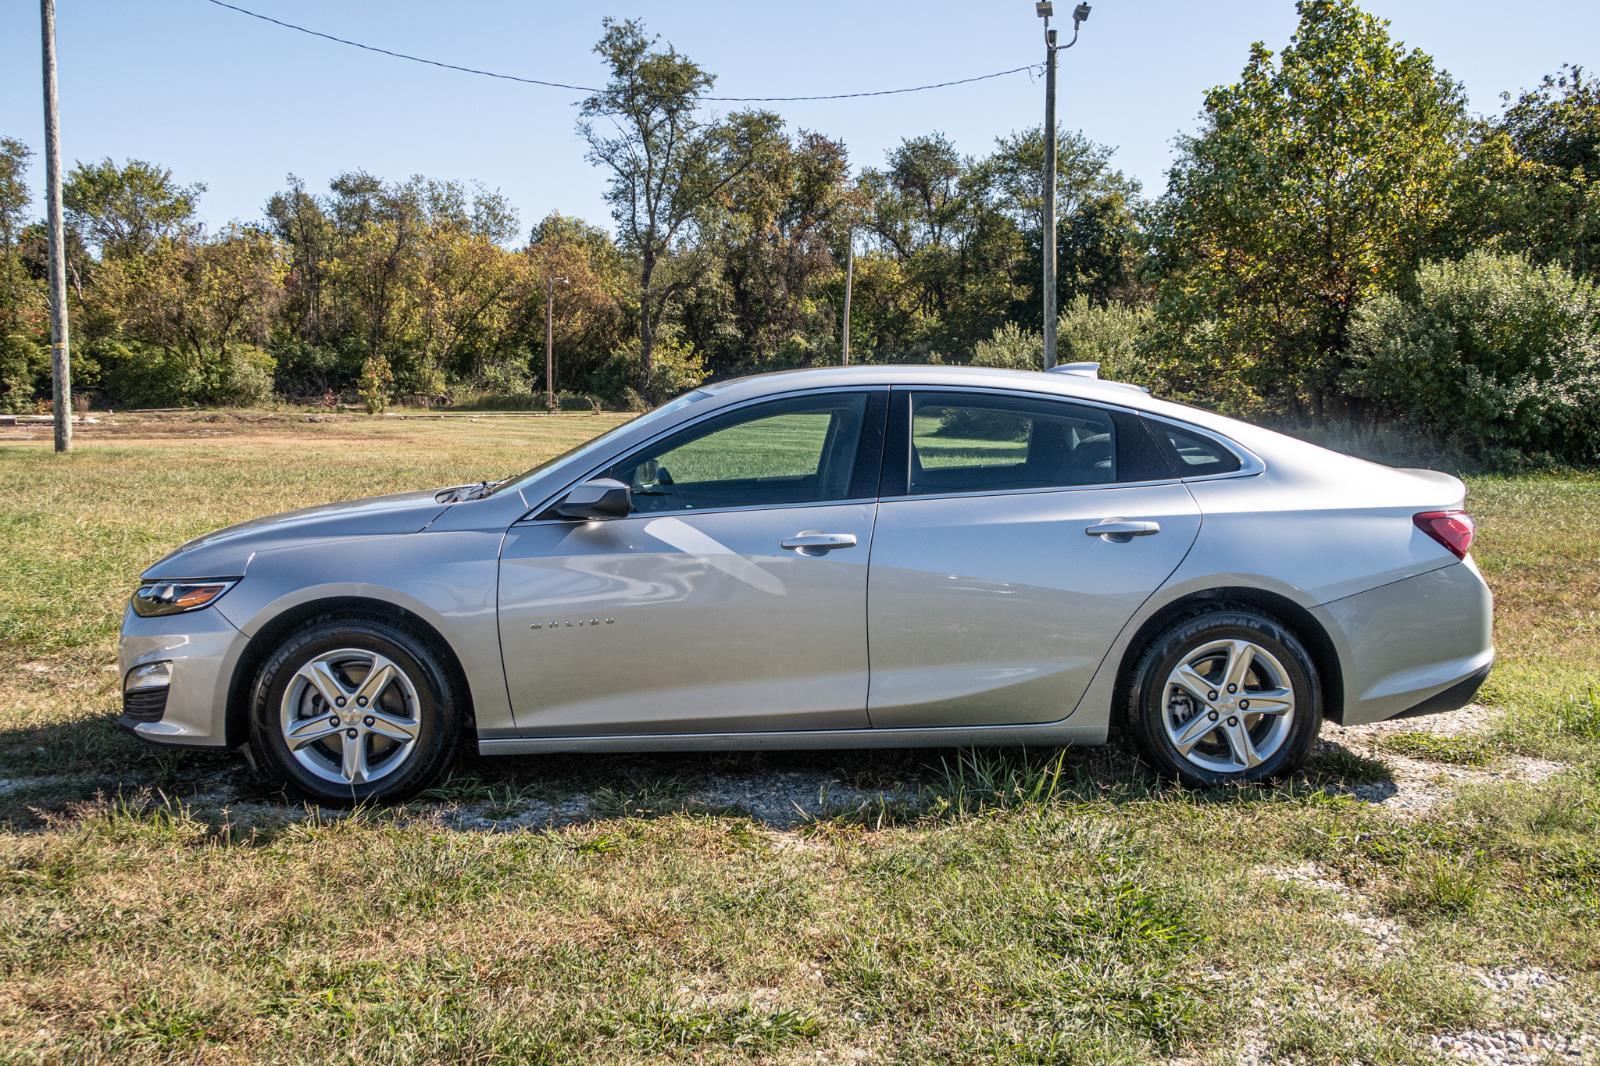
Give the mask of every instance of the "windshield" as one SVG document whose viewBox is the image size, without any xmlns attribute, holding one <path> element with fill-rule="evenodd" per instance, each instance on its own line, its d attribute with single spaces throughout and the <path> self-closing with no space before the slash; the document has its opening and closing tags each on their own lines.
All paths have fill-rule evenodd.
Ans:
<svg viewBox="0 0 1600 1066">
<path fill-rule="evenodd" d="M 482 492 L 484 496 L 492 495 L 569 462 L 573 462 L 585 455 L 602 450 L 606 443 L 622 431 L 636 429 L 658 421 L 712 395 L 709 389 L 697 389 L 622 424 L 607 432 L 565 451 L 526 471 L 491 484 Z"/>
</svg>

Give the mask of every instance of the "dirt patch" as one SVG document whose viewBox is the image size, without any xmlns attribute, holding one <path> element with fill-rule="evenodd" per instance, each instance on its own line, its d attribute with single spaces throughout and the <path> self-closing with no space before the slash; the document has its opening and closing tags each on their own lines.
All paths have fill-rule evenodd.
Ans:
<svg viewBox="0 0 1600 1066">
<path fill-rule="evenodd" d="M 1480 737 L 1489 733 L 1495 712 L 1476 703 L 1456 711 L 1426 717 L 1347 727 L 1325 722 L 1318 748 L 1339 747 L 1384 764 L 1392 780 L 1354 784 L 1346 792 L 1406 817 L 1427 812 L 1468 785 L 1508 780 L 1537 783 L 1564 769 L 1561 763 L 1510 754 L 1498 754 L 1483 766 L 1458 765 L 1399 753 L 1384 745 L 1384 739 L 1407 733 L 1424 734 L 1446 738 Z"/>
</svg>

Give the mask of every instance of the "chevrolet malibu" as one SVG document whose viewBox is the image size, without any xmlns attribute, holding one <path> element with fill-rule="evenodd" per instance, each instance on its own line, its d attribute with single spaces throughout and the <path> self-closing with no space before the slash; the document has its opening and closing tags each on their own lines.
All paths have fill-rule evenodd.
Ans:
<svg viewBox="0 0 1600 1066">
<path fill-rule="evenodd" d="M 1491 597 L 1469 553 L 1473 532 L 1461 481 L 1441 473 L 1383 467 L 1097 378 L 1091 363 L 1045 373 L 938 367 L 856 367 L 775 373 L 700 388 L 517 477 L 317 507 L 230 527 L 185 545 L 146 571 L 124 614 L 120 646 L 124 727 L 153 744 L 244 750 L 258 768 L 305 796 L 335 802 L 395 800 L 436 781 L 464 741 L 492 753 L 1095 743 L 1121 727 L 1159 772 L 1197 786 L 1262 780 L 1298 767 L 1326 718 L 1348 725 L 1459 708 L 1470 700 L 1492 666 Z"/>
</svg>

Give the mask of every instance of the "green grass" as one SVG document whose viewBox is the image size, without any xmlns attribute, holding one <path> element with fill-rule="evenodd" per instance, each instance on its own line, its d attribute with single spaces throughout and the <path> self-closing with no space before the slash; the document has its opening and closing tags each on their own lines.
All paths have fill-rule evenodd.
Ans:
<svg viewBox="0 0 1600 1066">
<path fill-rule="evenodd" d="M 1382 737 L 1377 744 L 1383 751 L 1416 759 L 1461 766 L 1483 766 L 1492 762 L 1496 749 L 1494 743 L 1486 738 L 1474 735 L 1448 736 L 1419 731 L 1398 733 Z"/>
<path fill-rule="evenodd" d="M 1600 479 L 1590 473 L 1473 479 L 1472 504 L 1483 525 L 1476 555 L 1496 593 L 1500 662 L 1485 693 L 1496 719 L 1484 736 L 1392 735 L 1372 755 L 1326 747 L 1301 778 L 1272 787 L 1197 794 L 1159 784 L 1121 745 L 1092 750 L 547 757 L 468 761 L 434 791 L 403 808 L 320 813 L 283 801 L 232 757 L 149 751 L 116 732 L 113 651 L 119 609 L 139 569 L 183 540 L 237 519 L 338 498 L 494 477 L 528 466 L 619 420 L 618 416 L 344 419 L 192 414 L 85 435 L 73 456 L 57 458 L 37 443 L 0 445 L 0 876 L 0 1061 L 721 1062 L 875 1061 L 1232 1062 L 1249 1053 L 1300 1061 L 1425 1062 L 1430 1034 L 1466 1028 L 1593 1032 L 1600 1002 Z M 778 829 L 731 801 L 708 805 L 694 798 L 708 780 L 782 781 L 796 775 L 833 782 L 818 813 Z M 1473 768 L 1478 779 L 1414 818 L 1354 798 L 1392 783 L 1385 754 Z M 1496 998 L 1479 976 L 1535 967 L 1551 976 L 1536 1000 Z M 1538 783 L 1493 776 L 1519 753 L 1558 764 Z"/>
</svg>

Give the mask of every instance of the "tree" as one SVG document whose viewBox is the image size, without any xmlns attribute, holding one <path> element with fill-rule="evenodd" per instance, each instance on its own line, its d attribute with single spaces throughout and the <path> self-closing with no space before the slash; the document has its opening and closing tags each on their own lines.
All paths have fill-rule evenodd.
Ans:
<svg viewBox="0 0 1600 1066">
<path fill-rule="evenodd" d="M 1387 23 L 1361 11 L 1351 0 L 1302 0 L 1298 29 L 1280 58 L 1257 43 L 1239 81 L 1206 93 L 1203 130 L 1182 143 L 1166 195 L 1158 232 L 1163 276 L 1160 313 L 1168 329 L 1179 335 L 1200 328 L 1235 361 L 1268 371 L 1261 379 L 1280 402 L 1297 409 L 1306 400 L 1319 415 L 1340 378 L 1352 315 L 1365 297 L 1404 285 L 1419 262 L 1443 241 L 1454 204 L 1468 129 L 1461 89 L 1424 52 L 1405 49 L 1389 37 Z"/>
<path fill-rule="evenodd" d="M 1600 242 L 1600 85 L 1579 66 L 1566 67 L 1508 103 L 1500 118 L 1481 124 L 1469 182 L 1473 195 L 1463 200 L 1458 227 L 1465 241 L 1488 240 L 1508 251 L 1523 253 L 1540 262 L 1558 262 L 1579 275 L 1593 274 L 1597 265 L 1595 246 Z"/>
<path fill-rule="evenodd" d="M 67 224 L 79 233 L 85 245 L 96 251 L 102 258 L 114 259 L 152 252 L 158 240 L 178 238 L 193 233 L 198 196 L 206 190 L 204 184 L 178 185 L 173 181 L 171 171 L 140 160 L 130 160 L 120 168 L 109 157 L 100 162 L 75 166 L 63 184 L 63 200 Z"/>
<path fill-rule="evenodd" d="M 1023 279 L 1028 250 L 1022 229 L 1004 207 L 992 173 L 983 161 L 963 158 L 947 138 L 938 133 L 907 139 L 889 153 L 884 168 L 864 171 L 860 185 L 869 202 L 870 231 L 878 248 L 894 258 L 908 286 L 914 314 L 906 323 L 911 329 L 890 343 L 891 359 L 941 359 L 952 353 L 961 358 L 1021 301 L 1032 282 Z"/>
<path fill-rule="evenodd" d="M 557 386 L 562 390 L 597 392 L 605 388 L 603 377 L 610 354 L 622 343 L 626 312 L 621 301 L 629 285 L 629 267 L 606 231 L 581 220 L 553 213 L 534 226 L 525 252 L 534 297 L 526 305 L 518 331 L 529 348 L 542 352 L 546 305 L 540 297 L 549 278 L 566 278 L 556 289 L 553 329 L 557 366 Z M 534 364 L 542 378 L 543 360 L 535 357 Z"/>
<path fill-rule="evenodd" d="M 715 78 L 670 46 L 659 50 L 638 21 L 607 19 L 595 50 L 612 70 L 606 87 L 583 101 L 578 128 L 590 146 L 588 159 L 611 172 L 607 196 L 625 246 L 638 257 L 639 384 L 645 397 L 654 398 L 652 355 L 656 333 L 672 300 L 687 290 L 705 266 L 693 256 L 680 256 L 682 270 L 663 275 L 679 246 L 715 196 L 749 164 L 753 145 L 781 124 L 777 116 L 762 112 L 737 113 L 720 123 L 702 121 L 695 113 Z"/>
<path fill-rule="evenodd" d="M 146 254 L 104 262 L 97 274 L 90 301 L 100 328 L 161 350 L 177 369 L 172 377 L 180 394 L 170 399 L 220 403 L 262 398 L 271 388 L 271 362 L 260 350 L 268 341 L 272 314 L 281 296 L 284 270 L 279 248 L 266 231 L 233 225 L 214 240 L 162 239 Z"/>
<path fill-rule="evenodd" d="M 701 240 L 718 265 L 716 285 L 705 287 L 685 309 L 686 329 L 717 372 L 742 372 L 811 363 L 818 356 L 837 359 L 837 324 L 832 301 L 818 301 L 829 281 L 842 273 L 836 252 L 847 240 L 856 198 L 850 185 L 848 156 L 842 143 L 803 130 L 793 138 L 775 130 L 756 144 L 751 164 L 715 199 L 699 228 Z"/>
<path fill-rule="evenodd" d="M 1058 306 L 1067 307 L 1081 294 L 1097 304 L 1137 296 L 1141 287 L 1138 277 L 1145 245 L 1139 215 L 1143 205 L 1139 184 L 1111 165 L 1114 150 L 1072 131 L 1062 130 L 1058 135 Z M 997 139 L 995 153 L 981 163 L 991 195 L 1025 235 L 1028 255 L 1015 282 L 1028 290 L 1023 304 L 1012 309 L 1012 316 L 1037 325 L 1041 307 L 1037 289 L 1041 281 L 1042 219 L 1041 173 L 1044 161 L 1044 139 L 1041 130 L 1033 129 Z"/>
<path fill-rule="evenodd" d="M 20 140 L 0 137 L 0 410 L 22 410 L 31 403 L 40 378 L 49 365 L 48 351 L 41 342 L 46 304 L 43 287 L 29 275 L 22 253 L 30 198 L 26 177 L 31 152 Z"/>
</svg>

